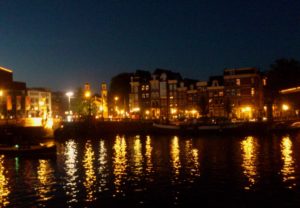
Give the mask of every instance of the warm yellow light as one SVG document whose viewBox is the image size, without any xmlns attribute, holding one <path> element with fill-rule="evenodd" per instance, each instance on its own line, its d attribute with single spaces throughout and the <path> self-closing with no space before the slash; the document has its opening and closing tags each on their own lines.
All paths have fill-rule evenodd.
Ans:
<svg viewBox="0 0 300 208">
<path fill-rule="evenodd" d="M 5 71 L 11 73 L 12 73 L 12 70 L 8 69 L 9 68 L 0 67 L 0 70 Z"/>
<path fill-rule="evenodd" d="M 54 123 L 53 118 L 48 118 L 46 124 L 45 123 L 45 128 L 52 129 Z"/>
<path fill-rule="evenodd" d="M 252 111 L 252 108 L 248 106 L 247 106 L 245 107 L 244 107 L 241 109 L 243 113 L 244 112 L 248 112 Z"/>
<path fill-rule="evenodd" d="M 75 94 L 71 91 L 68 91 L 66 94 L 67 97 L 71 97 Z"/>
<path fill-rule="evenodd" d="M 146 115 L 149 115 L 150 113 L 149 109 L 148 111 L 147 109 L 145 112 Z"/>
<path fill-rule="evenodd" d="M 289 110 L 289 105 L 285 104 L 282 105 L 282 110 L 285 111 Z"/>
<path fill-rule="evenodd" d="M 0 97 L 4 96 L 3 95 L 3 90 L 0 90 Z"/>
<path fill-rule="evenodd" d="M 176 114 L 177 113 L 177 109 L 175 108 L 171 108 L 171 114 Z"/>
<path fill-rule="evenodd" d="M 197 113 L 198 112 L 194 109 L 192 110 L 191 111 L 191 112 L 193 115 Z"/>
<path fill-rule="evenodd" d="M 119 99 L 118 95 L 117 97 L 116 95 L 114 98 L 115 101 L 118 101 Z"/>
<path fill-rule="evenodd" d="M 133 107 L 132 112 L 139 112 L 140 110 L 140 108 L 138 107 L 134 108 Z"/>
<path fill-rule="evenodd" d="M 84 98 L 89 98 L 91 96 L 91 92 L 90 91 L 86 91 L 84 95 L 86 97 Z"/>
<path fill-rule="evenodd" d="M 39 101 L 39 105 L 42 106 L 46 105 L 45 104 L 45 102 L 43 101 Z"/>
</svg>

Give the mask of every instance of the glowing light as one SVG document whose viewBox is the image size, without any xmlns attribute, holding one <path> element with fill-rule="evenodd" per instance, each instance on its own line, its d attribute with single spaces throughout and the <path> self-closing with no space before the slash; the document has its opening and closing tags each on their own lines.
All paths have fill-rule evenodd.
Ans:
<svg viewBox="0 0 300 208">
<path fill-rule="evenodd" d="M 123 181 L 127 174 L 126 171 L 127 166 L 127 162 L 126 153 L 127 155 L 126 148 L 127 148 L 126 141 L 124 137 L 120 138 L 122 137 L 117 136 L 115 142 L 113 149 L 114 149 L 114 159 L 113 163 L 114 169 L 113 171 L 115 178 L 114 182 L 116 195 L 123 192 L 122 187 Z"/>
<path fill-rule="evenodd" d="M 3 95 L 3 90 L 0 90 L 0 97 L 4 96 Z"/>
<path fill-rule="evenodd" d="M 66 159 L 64 168 L 66 173 L 66 179 L 67 183 L 64 187 L 66 194 L 70 199 L 68 199 L 67 203 L 74 203 L 78 201 L 77 199 L 77 195 L 79 191 L 77 185 L 78 174 L 77 173 L 77 162 L 78 164 L 77 157 L 77 148 L 76 143 L 72 140 L 66 142 L 65 147 L 64 155 Z"/>
<path fill-rule="evenodd" d="M 53 123 L 53 118 L 48 118 L 44 127 L 47 129 L 52 129 L 54 122 Z"/>
<path fill-rule="evenodd" d="M 171 108 L 171 114 L 176 114 L 177 113 L 177 109 L 175 108 Z"/>
<path fill-rule="evenodd" d="M 54 177 L 53 173 L 54 171 L 51 166 L 49 161 L 47 160 L 39 160 L 39 165 L 37 171 L 37 177 L 40 183 L 39 184 L 37 188 L 37 192 L 41 200 L 42 201 L 46 201 L 52 198 L 53 196 L 54 195 L 50 195 L 52 187 L 52 185 L 54 182 Z"/>
<path fill-rule="evenodd" d="M 132 112 L 139 112 L 140 110 L 140 108 L 138 107 L 134 108 L 133 107 Z"/>
<path fill-rule="evenodd" d="M 119 99 L 118 95 L 117 97 L 116 95 L 114 98 L 115 101 L 118 101 Z"/>
<path fill-rule="evenodd" d="M 245 176 L 248 178 L 249 185 L 248 183 L 244 188 L 247 190 L 251 189 L 252 186 L 256 183 L 257 173 L 256 165 L 257 157 L 257 144 L 255 139 L 251 136 L 248 137 L 246 137 L 241 143 L 242 155 L 243 161 L 241 166 L 243 167 Z"/>
<path fill-rule="evenodd" d="M 143 169 L 142 164 L 143 164 L 142 147 L 141 142 L 139 136 L 136 136 L 136 138 L 134 142 L 134 171 L 133 171 L 135 176 L 135 180 L 138 180 L 139 182 L 141 175 L 142 177 Z"/>
<path fill-rule="evenodd" d="M 173 182 L 177 181 L 180 173 L 181 164 L 180 159 L 180 151 L 179 140 L 177 136 L 176 136 L 172 139 L 171 148 L 171 163 L 173 168 L 174 174 L 174 180 Z"/>
<path fill-rule="evenodd" d="M 191 109 L 191 112 L 194 116 L 197 112 L 197 110 L 193 109 L 192 111 Z"/>
<path fill-rule="evenodd" d="M 109 172 L 108 163 L 107 149 L 106 149 L 104 140 L 101 140 L 100 142 L 99 153 L 99 157 L 98 161 L 99 165 L 98 174 L 100 178 L 99 180 L 100 184 L 99 189 L 100 192 L 104 191 L 107 189 L 108 181 Z"/>
<path fill-rule="evenodd" d="M 285 104 L 282 105 L 282 110 L 285 111 L 289 110 L 290 106 L 289 108 L 289 105 Z"/>
<path fill-rule="evenodd" d="M 10 73 L 14 72 L 13 71 L 7 68 L 1 67 L 0 66 L 0 70 L 5 71 Z"/>
<path fill-rule="evenodd" d="M 85 98 L 89 98 L 91 96 L 91 92 L 90 91 L 86 91 L 84 94 Z"/>
<path fill-rule="evenodd" d="M 146 156 L 146 173 L 149 177 L 150 175 L 153 171 L 152 156 L 152 149 L 153 149 L 151 145 L 151 140 L 150 136 L 147 136 L 145 150 L 146 148 L 145 158 Z"/>
<path fill-rule="evenodd" d="M 67 97 L 71 98 L 74 94 L 72 91 L 68 91 L 66 94 Z"/>
<path fill-rule="evenodd" d="M 292 146 L 292 142 L 290 138 L 288 137 L 284 137 L 282 140 L 281 145 L 281 149 L 283 165 L 281 172 L 283 176 L 283 182 L 287 183 L 288 184 L 288 188 L 291 189 L 295 187 L 296 186 L 295 181 L 295 162 L 293 156 Z"/>
<path fill-rule="evenodd" d="M 194 148 L 193 147 L 191 140 L 187 140 L 185 144 L 185 157 L 187 161 L 187 167 L 190 171 L 187 179 L 192 183 L 194 182 L 195 178 L 200 176 L 200 170 L 199 157 L 199 153 L 198 149 Z"/>
<path fill-rule="evenodd" d="M 87 193 L 86 200 L 87 201 L 92 201 L 96 200 L 95 192 L 96 192 L 95 184 L 96 180 L 96 177 L 94 169 L 94 162 L 95 158 L 94 156 L 94 152 L 91 145 L 90 141 L 88 141 L 85 146 L 85 152 L 83 161 L 83 165 L 85 170 L 85 173 L 86 177 L 84 182 L 83 183 L 86 189 L 86 195 Z"/>
<path fill-rule="evenodd" d="M 249 106 L 245 106 L 247 107 L 243 107 L 242 110 L 241 108 L 242 112 L 248 112 L 252 111 L 252 108 Z"/>
<path fill-rule="evenodd" d="M 45 102 L 41 100 L 40 102 L 39 100 L 39 106 L 44 106 L 45 104 Z"/>
<path fill-rule="evenodd" d="M 148 111 L 147 109 L 145 112 L 146 115 L 149 115 L 150 113 L 149 109 Z"/>
<path fill-rule="evenodd" d="M 11 187 L 9 185 L 9 178 L 7 177 L 8 173 L 4 166 L 4 155 L 0 155 L 0 207 L 5 207 L 10 203 L 9 201 L 9 197 L 8 197 L 11 191 L 10 192 Z"/>
</svg>

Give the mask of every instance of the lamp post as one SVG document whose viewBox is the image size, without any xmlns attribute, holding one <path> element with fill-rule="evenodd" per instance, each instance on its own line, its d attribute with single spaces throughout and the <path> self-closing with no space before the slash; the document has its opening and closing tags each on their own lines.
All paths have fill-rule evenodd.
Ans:
<svg viewBox="0 0 300 208">
<path fill-rule="evenodd" d="M 118 108 L 117 103 L 119 99 L 119 97 L 117 96 L 114 97 L 115 105 L 115 109 L 116 117 L 118 117 Z"/>
<path fill-rule="evenodd" d="M 66 95 L 68 98 L 68 111 L 70 115 L 71 107 L 71 102 L 70 104 L 71 98 L 74 94 L 72 91 L 68 91 L 66 94 Z"/>
</svg>

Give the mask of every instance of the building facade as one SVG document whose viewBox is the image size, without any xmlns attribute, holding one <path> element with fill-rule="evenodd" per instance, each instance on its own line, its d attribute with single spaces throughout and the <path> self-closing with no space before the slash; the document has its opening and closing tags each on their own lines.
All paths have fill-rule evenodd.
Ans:
<svg viewBox="0 0 300 208">
<path fill-rule="evenodd" d="M 9 69 L 2 67 L 0 67 L 0 117 L 3 118 L 21 118 L 26 116 L 26 83 L 13 81 L 13 71 Z"/>
<path fill-rule="evenodd" d="M 52 115 L 52 106 L 51 91 L 47 89 L 43 88 L 29 88 L 27 91 L 28 96 L 30 101 L 28 113 L 29 118 L 30 117 L 41 117 L 45 119 L 51 117 Z"/>
<path fill-rule="evenodd" d="M 261 117 L 263 112 L 263 87 L 261 75 L 257 68 L 239 68 L 235 69 L 224 69 L 224 82 L 225 94 L 227 101 L 231 102 L 232 110 L 232 117 L 238 119 L 244 120 L 248 120 L 257 119 Z"/>
</svg>

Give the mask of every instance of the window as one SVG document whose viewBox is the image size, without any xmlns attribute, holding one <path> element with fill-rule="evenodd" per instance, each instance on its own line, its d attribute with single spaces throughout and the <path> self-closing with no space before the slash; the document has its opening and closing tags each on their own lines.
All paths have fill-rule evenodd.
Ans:
<svg viewBox="0 0 300 208">
<path fill-rule="evenodd" d="M 224 96 L 224 95 L 223 91 L 220 91 L 219 94 L 219 96 Z"/>
<path fill-rule="evenodd" d="M 254 96 L 255 94 L 255 89 L 253 88 L 251 88 L 251 96 Z"/>
<path fill-rule="evenodd" d="M 263 86 L 266 86 L 267 84 L 267 79 L 265 77 L 263 80 Z"/>
<path fill-rule="evenodd" d="M 236 85 L 240 86 L 240 79 L 236 79 Z"/>
</svg>

